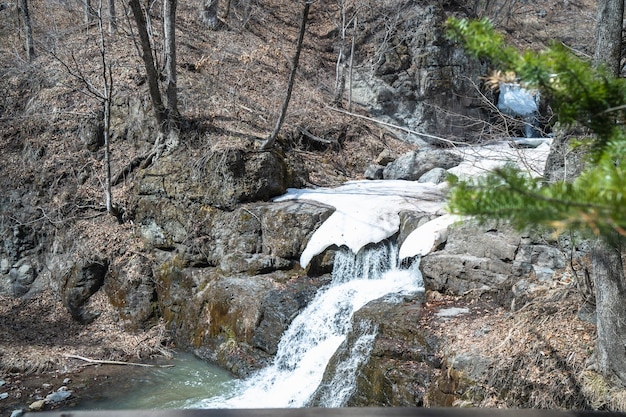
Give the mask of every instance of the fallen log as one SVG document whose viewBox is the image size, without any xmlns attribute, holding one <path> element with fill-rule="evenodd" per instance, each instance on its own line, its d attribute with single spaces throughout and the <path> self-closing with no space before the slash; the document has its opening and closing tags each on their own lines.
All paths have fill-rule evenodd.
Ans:
<svg viewBox="0 0 626 417">
<path fill-rule="evenodd" d="M 173 365 L 161 365 L 147 364 L 130 362 L 107 360 L 98 360 L 85 357 L 77 355 L 68 354 L 63 356 L 68 358 L 81 360 L 86 362 L 90 364 L 118 365 L 133 366 L 146 367 L 150 367 L 167 368 L 175 366 Z"/>
</svg>

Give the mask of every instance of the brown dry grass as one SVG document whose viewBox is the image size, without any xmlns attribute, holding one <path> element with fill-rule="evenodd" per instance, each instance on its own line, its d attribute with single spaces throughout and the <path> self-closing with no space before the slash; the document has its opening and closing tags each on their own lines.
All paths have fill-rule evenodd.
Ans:
<svg viewBox="0 0 626 417">
<path fill-rule="evenodd" d="M 595 326 L 578 318 L 578 312 L 584 302 L 584 298 L 566 270 L 551 283 L 540 283 L 523 305 L 514 310 L 495 302 L 487 295 L 458 297 L 447 296 L 437 293 L 430 293 L 425 305 L 427 312 L 419 324 L 432 332 L 441 340 L 441 358 L 449 358 L 441 372 L 451 374 L 457 356 L 483 357 L 487 364 L 483 372 L 468 378 L 475 381 L 464 388 L 471 390 L 459 393 L 455 406 L 472 407 L 562 409 L 595 409 L 617 411 L 626 411 L 624 399 L 626 391 L 587 368 L 595 343 Z M 437 317 L 436 312 L 447 307 L 466 307 L 470 312 L 450 318 Z"/>
<path fill-rule="evenodd" d="M 103 155 L 86 151 L 77 137 L 79 124 L 98 110 L 98 104 L 77 78 L 71 76 L 50 50 L 98 86 L 100 73 L 96 28 L 82 25 L 82 13 L 74 3 L 51 0 L 31 0 L 38 57 L 31 66 L 23 61 L 16 9 L 0 11 L 0 184 L 2 204 L 15 209 L 0 213 L 0 226 L 22 224 L 54 234 L 58 228 L 68 228 L 77 241 L 90 241 L 89 245 L 118 259 L 141 249 L 130 224 L 120 226 L 102 214 Z M 180 144 L 200 155 L 218 146 L 254 147 L 271 132 L 283 98 L 298 25 L 299 2 L 277 0 L 244 0 L 237 2 L 225 26 L 217 32 L 208 31 L 197 21 L 199 2 L 179 3 L 178 44 L 180 109 L 189 127 Z M 481 406 L 580 406 L 580 390 L 593 390 L 600 399 L 607 391 L 601 383 L 583 383 L 580 375 L 593 342 L 593 328 L 574 317 L 578 300 L 568 287 L 557 287 L 515 314 L 499 307 L 465 299 L 445 299 L 436 303 L 468 305 L 473 314 L 440 322 L 427 315 L 427 324 L 447 342 L 450 351 L 477 350 L 497 359 L 485 385 L 486 391 L 497 384 L 511 387 L 507 397 L 491 391 Z M 360 177 L 366 167 L 383 148 L 399 153 L 412 149 L 376 125 L 342 115 L 327 108 L 333 97 L 335 60 L 332 17 L 336 2 L 316 2 L 313 6 L 305 47 L 280 145 L 302 156 L 313 185 L 332 185 Z M 31 301 L 0 298 L 0 369 L 3 374 L 70 370 L 82 365 L 65 357 L 66 353 L 102 359 L 142 360 L 167 351 L 168 339 L 161 323 L 142 335 L 124 332 L 101 292 L 92 298 L 90 309 L 102 310 L 101 317 L 89 326 L 75 324 L 51 292 Z M 560 38 L 575 50 L 589 54 L 595 4 L 592 0 L 553 2 L 545 0 L 523 1 L 491 1 L 488 12 L 519 47 L 539 47 L 551 38 Z M 114 37 L 107 37 L 109 58 L 114 65 L 115 93 L 118 101 L 138 96 L 149 111 L 145 84 L 140 83 L 143 72 L 126 20 L 120 18 L 120 32 Z M 113 173 L 120 171 L 132 158 L 150 148 L 150 137 L 126 139 L 119 134 L 112 145 Z M 114 188 L 114 201 L 126 207 L 133 194 L 131 180 Z M 304 140 L 298 128 L 338 143 L 320 150 Z M 492 329 L 482 338 L 473 335 L 485 325 Z M 555 391 L 576 399 L 549 398 Z M 159 19 L 158 4 L 152 15 L 156 26 Z M 23 191 L 37 186 L 38 192 Z"/>
<path fill-rule="evenodd" d="M 78 365 L 84 365 L 74 359 L 68 359 L 66 355 L 76 355 L 107 360 L 128 360 L 137 361 L 148 360 L 156 356 L 169 355 L 169 341 L 162 322 L 144 333 L 136 334 L 125 332 L 117 322 L 116 315 L 103 293 L 99 292 L 90 299 L 88 307 L 91 311 L 100 311 L 101 317 L 93 323 L 85 325 L 72 320 L 59 300 L 50 291 L 46 291 L 39 297 L 31 299 L 12 299 L 5 296 L 0 297 L 0 374 L 44 372 L 51 371 L 61 372 L 70 370 Z"/>
</svg>

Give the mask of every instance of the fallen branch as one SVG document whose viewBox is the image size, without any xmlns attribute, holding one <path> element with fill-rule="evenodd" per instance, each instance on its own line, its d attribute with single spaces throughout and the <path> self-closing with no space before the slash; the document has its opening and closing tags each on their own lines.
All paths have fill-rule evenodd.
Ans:
<svg viewBox="0 0 626 417">
<path fill-rule="evenodd" d="M 373 118 L 365 116 L 350 112 L 330 106 L 326 106 L 330 109 L 334 111 L 354 117 L 359 118 L 373 122 L 377 124 L 389 127 L 403 131 L 412 134 L 439 141 L 453 145 L 461 145 L 466 146 L 466 143 L 454 141 L 433 135 L 416 131 L 400 126 L 396 125 Z"/>
<path fill-rule="evenodd" d="M 335 140 L 331 140 L 319 137 L 314 135 L 304 128 L 300 127 L 298 129 L 302 135 L 308 138 L 309 140 L 327 145 L 339 143 Z"/>
<path fill-rule="evenodd" d="M 167 368 L 175 366 L 173 365 L 158 365 L 137 363 L 120 361 L 104 360 L 97 360 L 88 358 L 81 356 L 68 354 L 64 357 L 81 360 L 91 364 L 95 364 L 118 365 L 133 366 L 146 367 L 150 367 Z"/>
</svg>

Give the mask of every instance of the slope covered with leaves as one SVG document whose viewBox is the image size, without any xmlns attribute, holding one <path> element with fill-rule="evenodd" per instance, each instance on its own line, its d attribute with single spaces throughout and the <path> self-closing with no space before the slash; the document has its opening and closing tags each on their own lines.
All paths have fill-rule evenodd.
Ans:
<svg viewBox="0 0 626 417">
<path fill-rule="evenodd" d="M 21 229 L 37 230 L 39 244 L 49 246 L 56 236 L 64 235 L 64 249 L 78 251 L 85 244 L 120 262 L 143 251 L 130 222 L 120 225 L 104 212 L 104 166 L 102 150 L 90 151 L 81 140 L 81 135 L 101 109 L 85 81 L 100 89 L 102 69 L 98 44 L 100 33 L 96 23 L 84 24 L 80 4 L 53 0 L 30 0 L 37 56 L 31 64 L 24 60 L 21 20 L 14 5 L 1 2 L 0 12 L 0 227 L 7 235 Z M 217 31 L 206 30 L 199 18 L 200 1 L 179 3 L 177 30 L 180 110 L 183 116 L 181 143 L 197 160 L 216 147 L 243 147 L 252 149 L 271 132 L 282 104 L 298 29 L 301 3 L 288 0 L 232 0 L 231 12 Z M 361 176 L 365 168 L 384 148 L 398 154 L 412 148 L 383 127 L 339 113 L 330 107 L 335 97 L 335 73 L 340 27 L 340 2 L 318 1 L 313 5 L 290 110 L 281 137 L 280 148 L 300 157 L 308 170 L 311 185 L 332 185 Z M 0 403 L 0 408 L 31 403 L 41 390 L 24 375 L 35 370 L 53 383 L 81 365 L 65 355 L 77 354 L 105 359 L 143 360 L 166 352 L 170 342 L 160 323 L 147 333 L 130 334 L 124 331 L 101 293 L 92 301 L 103 314 L 89 327 L 72 323 L 65 309 L 50 291 L 37 300 L 3 300 L 1 317 L 0 368 L 14 400 Z M 106 35 L 106 59 L 113 65 L 115 121 L 111 146 L 113 175 L 121 172 L 136 157 L 147 153 L 155 139 L 149 123 L 151 113 L 144 73 L 128 11 L 119 3 L 117 35 Z M 490 2 L 451 2 L 445 6 L 453 13 L 490 15 L 520 47 L 533 47 L 556 37 L 583 54 L 590 54 L 595 2 L 585 0 L 560 2 L 503 0 Z M 382 45 L 389 35 L 389 13 L 398 14 L 398 7 L 417 7 L 418 1 L 361 1 L 369 27 L 362 27 L 366 37 L 380 38 Z M 511 340 L 510 326 L 535 329 L 541 313 L 533 310 L 541 304 L 531 304 L 523 312 L 535 312 L 527 318 L 489 310 L 470 318 L 487 320 L 493 330 L 488 340 Z M 574 344 L 566 334 L 553 349 L 567 349 L 572 369 L 581 370 L 589 344 L 584 337 Z M 558 319 L 568 324 L 549 327 L 548 332 L 572 328 L 593 337 L 587 326 L 577 326 L 572 303 L 553 303 L 562 313 Z M 132 175 L 113 188 L 113 202 L 129 210 L 133 192 Z M 461 347 L 481 347 L 470 334 L 460 333 L 448 322 L 439 333 Z M 151 14 L 156 52 L 161 50 L 160 5 L 154 2 Z M 376 59 L 376 50 L 361 50 L 358 60 Z M 539 357 L 541 349 L 525 351 L 517 358 Z M 322 144 L 307 137 L 303 130 L 330 143 Z M 520 352 L 510 350 L 505 353 L 512 358 Z M 467 302 L 455 298 L 444 303 Z"/>
</svg>

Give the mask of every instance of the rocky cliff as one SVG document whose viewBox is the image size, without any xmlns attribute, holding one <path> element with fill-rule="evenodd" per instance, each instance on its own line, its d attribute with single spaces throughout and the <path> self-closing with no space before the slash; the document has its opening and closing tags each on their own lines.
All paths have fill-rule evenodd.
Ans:
<svg viewBox="0 0 626 417">
<path fill-rule="evenodd" d="M 276 65 L 293 45 L 288 41 L 295 27 L 293 2 L 259 2 L 254 11 L 236 7 L 229 30 L 209 36 L 195 24 L 193 6 L 183 5 L 181 46 L 180 87 L 185 119 L 160 158 L 137 163 L 151 148 L 157 134 L 141 82 L 129 73 L 116 74 L 121 84 L 115 98 L 112 122 L 114 197 L 120 217 L 107 216 L 102 209 L 103 150 L 95 103 L 80 99 L 83 87 L 56 62 L 43 56 L 31 66 L 2 70 L 7 82 L 0 107 L 3 161 L 0 167 L 0 228 L 4 237 L 0 253 L 0 293 L 32 300 L 49 288 L 73 318 L 87 325 L 99 319 L 89 300 L 104 293 L 119 325 L 128 332 L 143 332 L 162 321 L 176 347 L 191 350 L 243 377 L 269 361 L 284 330 L 329 279 L 333 258 L 333 247 L 314 259 L 306 270 L 297 261 L 311 235 L 332 212 L 331 207 L 297 202 L 274 203 L 269 200 L 292 187 L 327 185 L 359 177 L 383 150 L 397 156 L 415 147 L 399 139 L 400 132 L 327 109 L 333 96 L 339 31 L 319 8 L 313 16 L 306 48 L 311 57 L 303 65 L 291 113 L 278 146 L 273 151 L 258 151 L 258 142 L 274 115 L 287 65 Z M 348 87 L 340 104 L 347 106 L 349 94 L 355 111 L 419 131 L 456 139 L 477 140 L 474 130 L 483 130 L 484 111 L 473 83 L 485 68 L 443 38 L 442 24 L 447 14 L 463 12 L 458 4 L 400 1 L 363 3 L 356 26 L 352 76 L 348 77 L 347 57 L 341 63 Z M 421 261 L 427 293 L 488 298 L 512 311 L 524 306 L 532 294 L 554 284 L 554 272 L 563 270 L 567 260 L 563 253 L 534 235 L 513 233 L 498 226 L 486 228 L 469 224 L 454 228 L 445 244 Z M 442 372 L 454 356 L 442 353 L 443 337 L 425 327 L 417 328 L 432 312 L 421 295 L 399 302 L 375 301 L 356 315 L 354 329 L 363 320 L 381 323 L 370 360 L 361 367 L 350 405 L 451 405 L 466 393 L 477 374 L 462 374 L 465 391 L 449 388 Z M 408 235 L 419 223 L 423 213 L 404 213 L 399 239 Z M 265 26 L 283 27 L 281 36 L 258 35 Z M 428 148 L 418 135 L 409 135 L 408 142 Z M 353 334 L 336 355 L 345 354 Z M 114 46 L 128 52 L 119 38 Z M 265 84 L 276 87 L 271 92 L 261 89 Z M 341 15 L 333 6 L 333 19 Z M 47 105 L 57 109 L 49 116 Z"/>
</svg>

